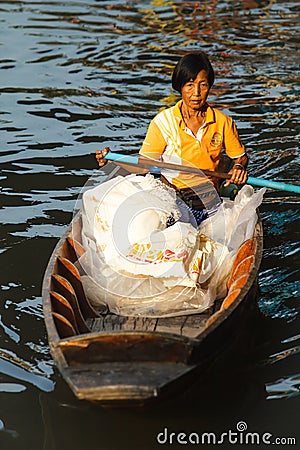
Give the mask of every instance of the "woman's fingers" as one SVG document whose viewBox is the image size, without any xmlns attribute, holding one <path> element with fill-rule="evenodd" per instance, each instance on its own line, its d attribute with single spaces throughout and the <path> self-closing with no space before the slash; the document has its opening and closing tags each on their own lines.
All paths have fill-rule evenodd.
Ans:
<svg viewBox="0 0 300 450">
<path fill-rule="evenodd" d="M 109 147 L 106 147 L 102 150 L 96 150 L 96 159 L 98 163 L 99 167 L 103 167 L 107 162 L 107 160 L 105 158 L 108 153 L 109 153 L 110 149 Z"/>
<path fill-rule="evenodd" d="M 229 173 L 231 176 L 231 178 L 226 181 L 224 186 L 226 187 L 227 186 L 231 183 L 238 185 L 242 185 L 246 183 L 248 178 L 248 175 L 246 170 L 239 168 L 233 168 Z"/>
</svg>

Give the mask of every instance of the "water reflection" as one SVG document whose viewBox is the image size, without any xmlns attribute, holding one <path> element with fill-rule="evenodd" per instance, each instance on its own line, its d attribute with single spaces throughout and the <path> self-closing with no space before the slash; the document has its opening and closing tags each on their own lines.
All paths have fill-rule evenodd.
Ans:
<svg viewBox="0 0 300 450">
<path fill-rule="evenodd" d="M 300 374 L 296 374 L 289 377 L 286 377 L 278 380 L 274 383 L 267 384 L 268 398 L 271 399 L 285 399 L 294 397 L 300 395 Z"/>
<path fill-rule="evenodd" d="M 2 34 L 0 39 L 1 99 L 0 127 L 2 139 L 0 154 L 0 222 L 1 256 L 0 391 L 1 401 L 0 444 L 7 448 L 42 450 L 46 438 L 46 448 L 59 448 L 51 429 L 43 424 L 38 396 L 41 391 L 54 416 L 63 417 L 59 423 L 75 433 L 73 448 L 99 448 L 99 423 L 105 423 L 105 448 L 153 448 L 153 435 L 170 416 L 169 425 L 187 428 L 198 421 L 203 428 L 215 422 L 221 430 L 241 413 L 255 426 L 271 425 L 281 431 L 295 426 L 296 409 L 299 405 L 299 358 L 297 337 L 299 329 L 299 200 L 276 192 L 268 193 L 261 209 L 265 235 L 265 250 L 259 278 L 261 288 L 260 307 L 267 317 L 266 323 L 253 325 L 255 332 L 258 328 L 266 334 L 254 345 L 252 361 L 243 372 L 236 371 L 232 377 L 217 372 L 207 389 L 192 389 L 190 400 L 181 404 L 177 398 L 171 406 L 148 414 L 129 415 L 124 423 L 124 414 L 97 412 L 69 399 L 63 404 L 69 391 L 55 371 L 49 351 L 43 321 L 40 295 L 42 276 L 53 247 L 71 218 L 77 196 L 87 180 L 96 170 L 94 150 L 109 145 L 114 150 L 131 153 L 139 149 L 150 119 L 162 108 L 175 103 L 177 97 L 171 89 L 170 74 L 178 57 L 189 51 L 200 48 L 208 51 L 216 70 L 216 81 L 211 98 L 212 102 L 234 118 L 251 158 L 250 172 L 255 176 L 297 182 L 299 174 L 299 131 L 297 120 L 299 113 L 298 61 L 297 44 L 298 5 L 293 1 L 253 0 L 197 2 L 193 1 L 109 1 L 77 0 L 63 3 L 59 0 L 28 2 L 2 1 L 0 5 Z M 127 426 L 135 436 L 136 444 L 124 439 Z M 58 442 L 66 442 L 63 430 L 58 432 Z M 107 429 L 116 435 L 115 429 L 119 429 L 119 437 L 108 437 Z M 236 407 L 239 401 L 247 406 L 242 410 Z M 131 427 L 131 419 L 140 426 Z"/>
</svg>

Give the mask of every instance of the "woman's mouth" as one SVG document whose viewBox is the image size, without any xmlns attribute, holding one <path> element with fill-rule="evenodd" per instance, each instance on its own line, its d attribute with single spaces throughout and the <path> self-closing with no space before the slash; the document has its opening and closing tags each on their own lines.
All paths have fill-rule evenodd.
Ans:
<svg viewBox="0 0 300 450">
<path fill-rule="evenodd" d="M 192 99 L 190 100 L 191 104 L 196 105 L 198 105 L 202 104 L 202 99 Z"/>
</svg>

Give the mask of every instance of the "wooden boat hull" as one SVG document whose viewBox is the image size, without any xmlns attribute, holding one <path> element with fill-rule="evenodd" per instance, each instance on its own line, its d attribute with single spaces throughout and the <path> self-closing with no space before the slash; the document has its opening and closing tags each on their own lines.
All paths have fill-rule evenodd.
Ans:
<svg viewBox="0 0 300 450">
<path fill-rule="evenodd" d="M 225 299 L 218 301 L 207 311 L 189 316 L 158 319 L 124 317 L 102 311 L 97 311 L 89 304 L 82 287 L 80 271 L 75 266 L 78 257 L 84 251 L 80 244 L 81 217 L 79 213 L 74 219 L 57 245 L 50 259 L 43 281 L 43 307 L 50 348 L 54 360 L 64 378 L 78 398 L 109 405 L 130 404 L 143 404 L 164 397 L 188 384 L 207 368 L 217 355 L 232 348 L 234 336 L 233 330 L 242 326 L 243 319 L 247 321 L 251 308 L 255 308 L 257 292 L 256 278 L 262 255 L 262 227 L 259 220 L 256 226 L 253 238 L 242 245 L 237 254 L 228 284 L 228 293 Z M 114 169 L 111 176 L 123 171 Z"/>
</svg>

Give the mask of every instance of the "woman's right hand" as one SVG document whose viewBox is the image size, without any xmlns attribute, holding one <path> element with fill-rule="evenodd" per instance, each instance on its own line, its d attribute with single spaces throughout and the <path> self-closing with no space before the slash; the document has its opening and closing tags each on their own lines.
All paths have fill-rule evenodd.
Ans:
<svg viewBox="0 0 300 450">
<path fill-rule="evenodd" d="M 96 159 L 98 163 L 99 167 L 103 167 L 107 162 L 107 160 L 105 158 L 108 153 L 109 153 L 110 149 L 109 147 L 106 147 L 102 150 L 96 150 Z"/>
</svg>

